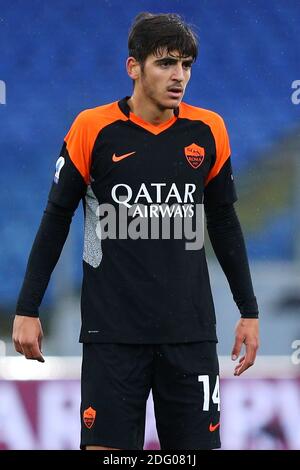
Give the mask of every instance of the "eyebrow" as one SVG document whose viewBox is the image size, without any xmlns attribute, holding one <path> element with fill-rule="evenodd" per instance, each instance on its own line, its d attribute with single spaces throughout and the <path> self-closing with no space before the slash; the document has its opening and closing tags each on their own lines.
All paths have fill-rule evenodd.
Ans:
<svg viewBox="0 0 300 470">
<path fill-rule="evenodd" d="M 156 60 L 155 59 L 155 63 L 159 64 L 159 63 L 167 61 L 171 63 L 177 63 L 178 61 L 187 62 L 192 64 L 194 61 L 194 59 L 189 57 L 185 58 L 181 57 L 175 58 L 171 56 L 165 56 L 167 57 L 160 58 Z"/>
</svg>

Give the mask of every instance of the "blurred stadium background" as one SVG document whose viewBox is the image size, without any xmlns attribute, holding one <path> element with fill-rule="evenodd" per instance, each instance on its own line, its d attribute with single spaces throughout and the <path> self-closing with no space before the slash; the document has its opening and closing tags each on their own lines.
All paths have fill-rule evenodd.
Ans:
<svg viewBox="0 0 300 470">
<path fill-rule="evenodd" d="M 129 94 L 132 86 L 125 70 L 128 30 L 134 16 L 140 11 L 177 12 L 196 27 L 200 40 L 200 54 L 185 98 L 186 102 L 216 111 L 224 117 L 231 138 L 232 156 L 239 197 L 236 207 L 242 223 L 248 248 L 255 290 L 261 311 L 261 345 L 259 362 L 242 378 L 232 378 L 233 365 L 229 360 L 238 311 L 232 299 L 225 277 L 216 262 L 207 239 L 210 273 L 218 320 L 219 352 L 221 356 L 222 398 L 223 404 L 222 429 L 224 449 L 300 449 L 300 133 L 300 0 L 225 0 L 177 0 L 169 1 L 73 0 L 45 2 L 36 0 L 7 2 L 0 0 L 0 139 L 1 159 L 0 188 L 1 236 L 0 255 L 0 449 L 62 449 L 79 448 L 79 385 L 81 348 L 77 341 L 80 326 L 79 297 L 81 278 L 82 228 L 82 209 L 78 209 L 63 254 L 50 283 L 41 311 L 45 337 L 43 350 L 47 361 L 44 365 L 33 363 L 15 355 L 10 339 L 12 319 L 28 256 L 46 201 L 63 138 L 75 116 L 83 109 L 110 102 Z M 158 448 L 150 398 L 145 448 Z"/>
</svg>

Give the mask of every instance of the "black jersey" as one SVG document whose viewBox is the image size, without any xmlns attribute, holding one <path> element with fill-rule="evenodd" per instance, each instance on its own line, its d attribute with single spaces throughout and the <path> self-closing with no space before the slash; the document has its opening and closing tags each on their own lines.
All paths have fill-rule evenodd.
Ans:
<svg viewBox="0 0 300 470">
<path fill-rule="evenodd" d="M 237 200 L 231 169 L 229 140 L 223 120 L 218 114 L 183 103 L 175 110 L 173 118 L 157 127 L 132 114 L 125 98 L 120 101 L 84 111 L 78 115 L 66 137 L 56 168 L 53 184 L 49 196 L 49 201 L 74 212 L 81 199 L 84 205 L 85 227 L 83 257 L 83 280 L 81 300 L 82 319 L 81 342 L 167 343 L 209 340 L 216 341 L 215 314 L 204 247 L 201 241 L 193 246 L 189 233 L 203 230 L 201 208 L 231 203 Z M 162 225 L 167 219 L 169 226 Z"/>
</svg>

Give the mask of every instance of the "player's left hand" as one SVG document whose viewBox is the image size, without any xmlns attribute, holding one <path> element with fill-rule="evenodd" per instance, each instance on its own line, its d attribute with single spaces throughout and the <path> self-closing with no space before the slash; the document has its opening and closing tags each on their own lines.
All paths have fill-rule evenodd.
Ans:
<svg viewBox="0 0 300 470">
<path fill-rule="evenodd" d="M 239 356 L 241 351 L 242 345 L 245 344 L 246 351 L 244 355 L 239 359 L 239 364 L 235 367 L 234 374 L 235 376 L 239 376 L 246 370 L 254 364 L 256 357 L 257 352 L 259 345 L 259 320 L 250 318 L 242 318 L 236 323 L 235 336 L 235 343 L 232 352 L 232 360 L 236 360 Z"/>
</svg>

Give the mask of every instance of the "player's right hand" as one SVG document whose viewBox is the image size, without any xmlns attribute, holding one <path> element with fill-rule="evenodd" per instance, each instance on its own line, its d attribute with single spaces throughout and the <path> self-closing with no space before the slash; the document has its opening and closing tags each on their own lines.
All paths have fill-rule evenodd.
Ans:
<svg viewBox="0 0 300 470">
<path fill-rule="evenodd" d="M 41 347 L 42 343 L 43 335 L 42 327 L 39 318 L 16 315 L 14 320 L 13 327 L 13 331 L 12 338 L 14 345 L 16 351 L 23 355 L 28 359 L 36 360 L 40 362 L 45 362 L 45 361 L 42 355 Z"/>
</svg>

